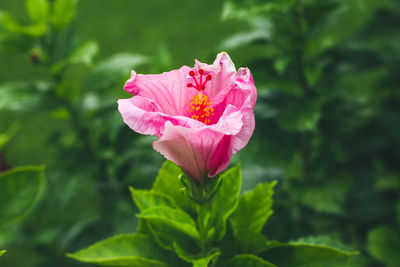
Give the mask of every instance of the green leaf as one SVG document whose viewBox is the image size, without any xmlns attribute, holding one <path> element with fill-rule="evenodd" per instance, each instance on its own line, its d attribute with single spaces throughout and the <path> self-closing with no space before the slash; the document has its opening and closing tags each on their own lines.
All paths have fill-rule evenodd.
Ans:
<svg viewBox="0 0 400 267">
<path fill-rule="evenodd" d="M 241 253 L 250 253 L 254 254 L 263 251 L 267 250 L 267 249 L 274 244 L 269 241 L 268 241 L 266 237 L 259 233 L 247 230 L 238 230 L 235 234 L 235 240 L 239 248 Z"/>
<path fill-rule="evenodd" d="M 23 111 L 29 111 L 49 108 L 50 105 L 43 104 L 44 97 L 42 97 L 45 91 L 48 90 L 49 86 L 47 83 L 37 82 L 33 83 L 23 82 L 11 82 L 0 85 L 0 110 Z"/>
<path fill-rule="evenodd" d="M 37 23 L 46 24 L 48 18 L 49 12 L 49 1 L 47 0 L 27 0 L 26 3 L 26 8 L 30 17 L 33 22 Z"/>
<path fill-rule="evenodd" d="M 276 180 L 270 183 L 266 182 L 257 186 L 251 191 L 244 193 L 241 197 L 237 208 L 233 214 L 231 218 L 232 227 L 235 232 L 240 229 L 243 230 L 249 230 L 257 233 L 261 232 L 262 229 L 268 219 L 273 212 L 272 207 L 273 199 L 272 201 L 273 189 L 276 184 Z"/>
<path fill-rule="evenodd" d="M 201 259 L 196 259 L 192 261 L 193 265 L 193 267 L 206 267 L 210 266 L 210 263 L 220 255 L 220 252 L 216 252 L 206 257 L 200 258 Z"/>
<path fill-rule="evenodd" d="M 244 32 L 237 33 L 224 40 L 219 46 L 219 50 L 230 50 L 241 47 L 247 46 L 253 43 L 260 42 L 268 40 L 271 36 L 271 21 L 267 19 L 262 19 L 257 17 L 250 20 L 252 25 L 252 29 Z"/>
<path fill-rule="evenodd" d="M 297 243 L 301 244 L 305 244 L 320 245 L 333 248 L 336 248 L 343 251 L 350 252 L 354 252 L 354 248 L 353 250 L 350 246 L 344 244 L 339 240 L 336 238 L 329 236 L 325 235 L 322 235 L 318 236 L 310 236 L 299 238 L 299 239 L 295 241 L 291 241 L 292 244 Z"/>
<path fill-rule="evenodd" d="M 188 235 L 195 239 L 199 239 L 199 233 L 197 229 L 194 221 L 188 214 L 181 210 L 168 207 L 164 206 L 157 206 L 145 210 L 137 216 L 144 219 L 150 222 L 156 222 L 168 225 Z"/>
<path fill-rule="evenodd" d="M 300 100 L 296 99 L 296 100 L 287 101 L 286 105 L 279 115 L 278 119 L 277 121 L 280 127 L 287 131 L 291 132 L 316 131 L 317 129 L 317 125 L 321 116 L 321 112 L 320 109 L 321 105 L 320 101 Z"/>
<path fill-rule="evenodd" d="M 241 267 L 245 266 L 258 267 L 275 267 L 277 266 L 261 258 L 251 254 L 239 254 L 241 255 L 237 255 L 230 260 L 229 262 L 229 266 L 232 267 Z"/>
<path fill-rule="evenodd" d="M 197 244 L 196 244 L 195 240 L 185 233 L 180 230 L 178 230 L 170 225 L 163 222 L 163 221 L 154 220 L 152 221 L 147 221 L 148 228 L 158 243 L 164 248 L 169 250 L 173 250 L 177 251 L 178 249 L 185 252 L 187 254 L 194 254 L 198 252 Z"/>
<path fill-rule="evenodd" d="M 345 199 L 346 194 L 350 187 L 351 180 L 346 176 L 342 180 L 341 177 L 337 177 L 337 179 L 333 179 L 324 183 L 325 184 L 302 186 L 304 187 L 299 186 L 297 190 L 292 194 L 297 198 L 299 202 L 306 206 L 310 207 L 319 212 L 324 212 L 334 214 L 343 214 L 343 206 Z"/>
<path fill-rule="evenodd" d="M 5 133 L 1 133 L 0 136 L 0 152 L 6 144 L 11 140 L 20 129 L 21 127 L 20 123 L 16 122 L 14 122 L 7 130 Z"/>
<path fill-rule="evenodd" d="M 336 10 L 327 16 L 325 23 L 320 23 L 321 27 L 318 30 L 318 35 L 311 39 L 307 48 L 308 55 L 315 55 L 320 53 L 329 48 L 333 47 L 346 38 L 352 36 L 360 30 L 373 16 L 373 15 L 377 10 L 391 7 L 391 0 L 385 0 L 377 1 L 375 0 L 363 0 L 359 1 L 343 1 Z"/>
<path fill-rule="evenodd" d="M 262 14 L 269 13 L 274 10 L 279 9 L 286 8 L 287 4 L 285 3 L 286 1 L 281 0 L 279 3 L 276 3 L 268 1 L 267 3 L 261 1 L 261 2 L 257 4 L 253 1 L 243 1 L 239 4 L 232 1 L 225 1 L 223 7 L 222 16 L 221 16 L 223 20 L 227 20 L 232 19 L 249 21 L 248 20 L 254 17 L 258 17 Z"/>
<path fill-rule="evenodd" d="M 356 252 L 349 252 L 324 245 L 309 244 L 297 242 L 289 242 L 289 243 L 277 245 L 266 251 L 260 254 L 260 256 L 278 266 L 303 267 L 305 266 L 310 267 L 329 267 L 346 266 L 350 257 L 359 254 Z"/>
<path fill-rule="evenodd" d="M 211 200 L 210 209 L 210 217 L 206 224 L 206 229 L 215 229 L 215 239 L 218 241 L 222 239 L 225 234 L 226 230 L 226 223 L 229 216 L 233 213 L 236 208 L 238 204 L 240 191 L 241 187 L 242 175 L 240 166 L 239 164 L 220 175 L 220 179 L 222 179 L 222 183 L 220 187 L 214 196 Z"/>
<path fill-rule="evenodd" d="M 76 11 L 76 7 L 79 1 L 80 0 L 55 0 L 53 6 L 53 10 L 51 20 L 52 24 L 58 29 L 61 30 L 65 28 L 71 21 L 74 16 Z"/>
<path fill-rule="evenodd" d="M 109 90 L 110 87 L 122 86 L 124 81 L 130 74 L 130 70 L 139 66 L 146 64 L 150 61 L 148 57 L 141 55 L 126 52 L 117 54 L 97 64 L 93 69 L 85 82 L 85 88 L 88 88 L 90 90 L 100 90 L 105 89 Z"/>
<path fill-rule="evenodd" d="M 190 254 L 186 251 L 185 251 L 181 248 L 175 244 L 174 248 L 179 257 L 188 262 L 193 263 L 193 267 L 206 267 L 211 265 L 212 267 L 212 261 L 216 261 L 219 256 L 220 256 L 220 252 L 218 251 L 211 252 L 208 256 L 200 257 L 198 255 L 194 255 Z"/>
<path fill-rule="evenodd" d="M 92 41 L 87 41 L 78 47 L 72 54 L 70 60 L 71 63 L 91 65 L 93 61 L 93 57 L 97 54 L 98 50 L 98 45 L 96 42 Z"/>
<path fill-rule="evenodd" d="M 399 255 L 400 247 L 400 234 L 389 228 L 384 226 L 373 229 L 368 235 L 368 244 L 367 248 L 371 255 L 380 261 L 390 266 L 398 266 L 400 259 L 400 253 Z"/>
<path fill-rule="evenodd" d="M 12 33 L 16 33 L 37 37 L 43 35 L 46 31 L 46 24 L 38 24 L 26 26 L 22 25 L 17 21 L 10 15 L 7 13 L 0 10 L 0 25 L 4 25 L 2 26 L 8 31 Z"/>
<path fill-rule="evenodd" d="M 0 258 L 5 252 L 6 254 L 6 250 L 1 250 L 0 253 Z"/>
<path fill-rule="evenodd" d="M 26 53 L 31 50 L 35 39 L 30 36 L 6 32 L 8 33 L 1 34 L 0 37 L 0 53 Z"/>
<path fill-rule="evenodd" d="M 74 259 L 82 262 L 99 264 L 102 265 L 120 266 L 143 267 L 164 267 L 169 266 L 163 261 L 169 261 L 170 257 L 167 252 L 163 250 L 148 236 L 140 234 L 125 234 L 115 236 L 96 243 L 89 247 L 72 254 L 67 254 L 67 256 Z"/>
<path fill-rule="evenodd" d="M 154 183 L 152 190 L 163 193 L 167 195 L 172 198 L 177 205 L 183 210 L 193 215 L 195 208 L 194 203 L 188 197 L 183 194 L 181 190 L 184 187 L 178 179 L 178 175 L 182 174 L 182 170 L 174 163 L 170 161 L 165 161 Z"/>
<path fill-rule="evenodd" d="M 173 208 L 177 208 L 177 207 L 173 200 L 168 196 L 160 192 L 145 190 L 138 190 L 131 187 L 130 188 L 132 198 L 137 206 L 142 212 L 146 210 L 154 207 L 163 206 Z"/>
<path fill-rule="evenodd" d="M 23 218 L 30 213 L 37 203 L 43 190 L 44 182 L 44 166 L 28 166 L 26 167 L 18 167 L 6 172 L 0 174 L 0 201 L 1 205 L 0 214 L 0 227 L 10 224 Z"/>
</svg>

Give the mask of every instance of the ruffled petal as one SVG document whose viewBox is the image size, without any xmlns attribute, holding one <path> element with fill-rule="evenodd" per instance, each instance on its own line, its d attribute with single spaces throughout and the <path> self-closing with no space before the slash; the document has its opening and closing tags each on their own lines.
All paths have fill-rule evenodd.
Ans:
<svg viewBox="0 0 400 267">
<path fill-rule="evenodd" d="M 209 175 L 215 175 L 225 170 L 229 163 L 230 158 L 240 150 L 247 145 L 254 131 L 255 125 L 255 120 L 253 110 L 257 98 L 257 94 L 253 79 L 248 68 L 240 68 L 234 82 L 235 86 L 226 92 L 220 92 L 220 96 L 224 98 L 214 109 L 216 114 L 220 113 L 227 106 L 235 106 L 239 111 L 241 115 L 241 126 L 240 131 L 230 136 L 225 136 L 211 156 L 209 164 L 210 171 Z"/>
<path fill-rule="evenodd" d="M 175 126 L 170 122 L 165 123 L 165 131 L 161 138 L 153 143 L 153 148 L 170 160 L 174 162 L 179 166 L 193 179 L 198 183 L 199 183 L 206 174 L 209 168 L 207 164 L 210 157 L 214 152 L 224 135 L 206 128 L 200 129 L 188 128 L 180 126 Z"/>
<path fill-rule="evenodd" d="M 129 99 L 122 99 L 118 100 L 118 108 L 123 118 L 123 121 L 133 130 L 141 134 L 154 135 L 159 137 L 163 134 L 164 130 L 165 123 L 169 121 L 174 125 L 180 125 L 180 126 L 197 128 L 204 127 L 204 124 L 190 118 L 183 116 L 172 116 L 162 113 L 158 111 L 158 107 L 149 99 L 144 97 L 136 96 Z"/>
<path fill-rule="evenodd" d="M 191 69 L 187 66 L 180 67 L 180 69 L 162 73 L 163 74 L 147 74 L 149 75 L 137 74 L 132 70 L 130 79 L 125 84 L 124 89 L 131 94 L 144 97 L 151 99 L 155 106 L 158 108 L 160 112 L 173 116 L 188 116 L 190 107 L 189 108 L 190 99 L 196 94 L 195 90 L 189 90 L 186 86 L 186 77 Z"/>
<path fill-rule="evenodd" d="M 243 126 L 242 120 L 242 116 L 241 112 L 238 108 L 234 106 L 229 104 L 224 111 L 224 112 L 216 124 L 206 125 L 202 126 L 208 128 L 214 131 L 222 133 L 226 135 L 234 135 L 238 133 L 241 129 Z"/>
<path fill-rule="evenodd" d="M 236 71 L 235 66 L 228 54 L 224 52 L 218 54 L 213 64 L 211 65 L 199 62 L 198 60 L 195 60 L 195 64 L 196 68 L 200 68 L 203 69 L 212 76 L 211 85 L 206 87 L 205 93 L 214 100 L 212 102 L 214 106 L 219 103 L 213 98 L 222 90 L 229 90 L 234 84 L 233 79 L 236 75 Z"/>
</svg>

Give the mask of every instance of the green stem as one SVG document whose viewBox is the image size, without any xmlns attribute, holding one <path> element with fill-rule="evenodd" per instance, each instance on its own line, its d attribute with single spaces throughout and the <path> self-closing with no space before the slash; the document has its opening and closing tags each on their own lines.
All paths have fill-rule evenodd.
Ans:
<svg viewBox="0 0 400 267">
<path fill-rule="evenodd" d="M 200 236 L 199 245 L 200 249 L 201 257 L 205 257 L 207 254 L 209 249 L 208 247 L 207 232 L 208 234 L 207 216 L 209 208 L 209 203 L 207 200 L 206 202 L 197 204 L 197 220 L 198 228 Z"/>
</svg>

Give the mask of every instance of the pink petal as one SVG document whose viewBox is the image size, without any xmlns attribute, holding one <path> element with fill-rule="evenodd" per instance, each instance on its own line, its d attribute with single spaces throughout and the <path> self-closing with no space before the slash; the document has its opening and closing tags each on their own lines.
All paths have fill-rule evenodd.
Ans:
<svg viewBox="0 0 400 267">
<path fill-rule="evenodd" d="M 234 85 L 233 80 L 236 74 L 236 70 L 234 65 L 231 59 L 227 53 L 223 52 L 218 54 L 213 64 L 211 65 L 199 62 L 198 60 L 195 60 L 195 66 L 198 68 L 204 69 L 205 71 L 210 73 L 212 77 L 211 86 L 206 87 L 205 93 L 214 100 L 212 101 L 213 105 L 218 103 L 213 98 L 222 90 L 227 90 Z"/>
<path fill-rule="evenodd" d="M 122 99 L 118 100 L 118 108 L 123 118 L 123 121 L 133 130 L 141 134 L 155 135 L 159 137 L 163 134 L 164 130 L 164 124 L 168 121 L 175 125 L 181 125 L 181 126 L 198 128 L 204 126 L 204 124 L 190 118 L 183 116 L 170 116 L 166 114 L 162 113 L 158 111 L 158 107 L 149 99 L 144 97 L 136 96 L 129 99 Z"/>
<path fill-rule="evenodd" d="M 175 126 L 168 121 L 165 125 L 165 132 L 161 138 L 153 143 L 153 148 L 170 160 L 174 162 L 179 166 L 193 179 L 198 183 L 199 183 L 206 174 L 208 170 L 207 164 L 211 155 L 215 150 L 224 135 L 206 128 L 202 129 L 197 128 L 188 128 L 179 126 Z"/>
<path fill-rule="evenodd" d="M 232 105 L 228 104 L 224 111 L 224 112 L 216 124 L 206 125 L 202 126 L 208 128 L 214 131 L 222 133 L 226 135 L 234 135 L 238 133 L 242 129 L 243 125 L 242 118 L 242 114 L 240 110 L 236 107 Z"/>
<path fill-rule="evenodd" d="M 131 77 L 125 84 L 124 89 L 131 94 L 145 97 L 151 100 L 160 112 L 173 116 L 188 116 L 190 107 L 189 106 L 190 101 L 196 92 L 195 90 L 189 90 L 186 85 L 186 77 L 191 68 L 184 66 L 180 68 L 180 69 L 162 73 L 163 74 L 150 74 L 148 75 L 138 74 L 134 71 L 131 72 Z"/>
</svg>

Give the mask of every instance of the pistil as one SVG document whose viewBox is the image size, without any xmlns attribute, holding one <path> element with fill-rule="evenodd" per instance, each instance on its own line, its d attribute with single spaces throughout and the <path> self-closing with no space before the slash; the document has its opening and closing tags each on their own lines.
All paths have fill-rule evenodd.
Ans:
<svg viewBox="0 0 400 267">
<path fill-rule="evenodd" d="M 208 81 L 210 81 L 212 78 L 211 74 L 205 75 L 205 71 L 202 69 L 198 69 L 198 75 L 193 71 L 189 71 L 189 76 L 191 76 L 195 84 L 191 83 L 187 83 L 187 87 L 196 89 L 198 92 L 191 100 L 190 107 L 190 111 L 192 114 L 191 118 L 195 119 L 204 123 L 207 124 L 211 122 L 210 117 L 214 115 L 214 110 L 211 106 L 211 99 L 205 94 L 203 92 Z M 203 76 L 205 76 L 205 80 L 203 80 Z"/>
</svg>

